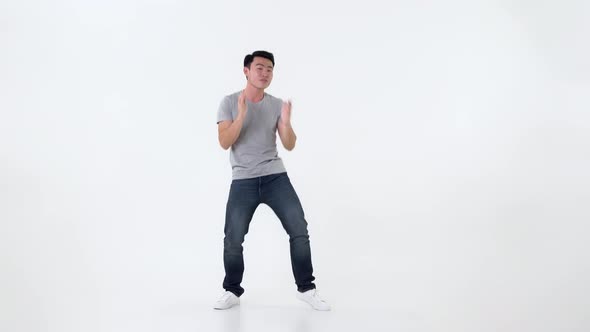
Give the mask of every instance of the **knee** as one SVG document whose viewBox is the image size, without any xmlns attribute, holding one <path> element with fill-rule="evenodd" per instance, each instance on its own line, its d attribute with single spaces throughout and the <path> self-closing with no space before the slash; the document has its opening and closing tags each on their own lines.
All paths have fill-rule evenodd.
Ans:
<svg viewBox="0 0 590 332">
<path fill-rule="evenodd" d="M 309 236 L 308 237 L 307 223 L 302 214 L 293 214 L 292 216 L 287 216 L 283 222 L 283 225 L 288 234 L 291 241 L 303 241 L 308 240 Z"/>
<path fill-rule="evenodd" d="M 294 244 L 305 244 L 309 243 L 309 236 L 307 232 L 307 231 L 303 232 L 295 233 L 290 234 L 289 239 L 290 242 Z"/>
<path fill-rule="evenodd" d="M 285 211 L 281 217 L 286 224 L 290 225 L 293 229 L 298 230 L 306 229 L 307 224 L 304 213 L 302 209 L 298 207 L 291 207 Z"/>
<path fill-rule="evenodd" d="M 285 217 L 289 219 L 298 220 L 304 220 L 304 212 L 302 208 L 299 204 L 295 205 L 295 204 L 286 209 L 285 213 Z"/>
<path fill-rule="evenodd" d="M 242 253 L 243 251 L 243 246 L 244 238 L 242 237 L 238 237 L 226 236 L 224 239 L 224 251 L 228 253 Z"/>
</svg>

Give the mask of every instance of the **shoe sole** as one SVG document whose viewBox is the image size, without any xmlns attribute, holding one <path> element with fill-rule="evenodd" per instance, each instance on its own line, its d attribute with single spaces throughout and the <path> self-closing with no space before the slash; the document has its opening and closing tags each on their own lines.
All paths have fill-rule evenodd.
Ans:
<svg viewBox="0 0 590 332">
<path fill-rule="evenodd" d="M 233 304 L 228 307 L 224 308 L 220 307 L 213 307 L 214 310 L 226 310 L 231 308 L 235 306 L 237 306 L 241 303 L 238 302 L 238 303 Z"/>
</svg>

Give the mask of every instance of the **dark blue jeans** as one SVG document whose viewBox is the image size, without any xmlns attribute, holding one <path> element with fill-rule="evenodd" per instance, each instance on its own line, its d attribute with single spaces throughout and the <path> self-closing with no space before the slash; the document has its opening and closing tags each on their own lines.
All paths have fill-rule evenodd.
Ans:
<svg viewBox="0 0 590 332">
<path fill-rule="evenodd" d="M 268 205 L 278 217 L 289 236 L 291 263 L 294 276 L 298 291 L 303 292 L 315 288 L 311 258 L 310 242 L 304 213 L 299 199 L 286 172 L 254 178 L 233 180 L 231 184 L 226 210 L 224 246 L 223 256 L 224 260 L 225 276 L 222 287 L 240 297 L 244 291 L 241 285 L 244 271 L 243 246 L 244 239 L 255 211 L 259 204 L 263 203 Z"/>
</svg>

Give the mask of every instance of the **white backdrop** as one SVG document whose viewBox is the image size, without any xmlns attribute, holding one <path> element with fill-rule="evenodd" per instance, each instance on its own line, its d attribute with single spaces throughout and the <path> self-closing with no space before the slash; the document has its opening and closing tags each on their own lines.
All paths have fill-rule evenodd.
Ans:
<svg viewBox="0 0 590 332">
<path fill-rule="evenodd" d="M 415 331 L 589 331 L 590 229 L 590 43 L 590 5 L 583 1 L 364 1 L 360 2 L 196 1 L 1 1 L 0 6 L 0 329 L 4 331 L 132 331 L 137 322 L 124 321 L 123 315 L 148 312 L 150 303 L 165 303 L 169 313 L 192 301 L 208 309 L 221 290 L 223 221 L 231 174 L 228 152 L 218 147 L 215 117 L 220 98 L 244 87 L 241 63 L 244 55 L 260 48 L 276 54 L 275 78 L 267 93 L 293 100 L 293 124 L 299 139 L 293 152 L 280 151 L 308 217 L 318 287 L 334 306 L 371 307 L 389 318 L 412 317 Z M 246 295 L 265 294 L 271 299 L 294 295 L 286 235 L 268 207 L 260 206 L 246 240 Z M 360 330 L 362 321 L 351 321 L 348 328 Z"/>
</svg>

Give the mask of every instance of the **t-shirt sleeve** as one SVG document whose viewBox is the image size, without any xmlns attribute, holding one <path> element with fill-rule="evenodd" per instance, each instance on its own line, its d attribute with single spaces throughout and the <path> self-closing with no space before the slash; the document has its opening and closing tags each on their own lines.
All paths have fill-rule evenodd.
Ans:
<svg viewBox="0 0 590 332">
<path fill-rule="evenodd" d="M 226 98 L 223 98 L 219 106 L 219 108 L 217 114 L 217 123 L 228 120 L 233 121 L 232 113 L 231 110 L 230 101 L 228 97 L 224 97 Z"/>
</svg>

